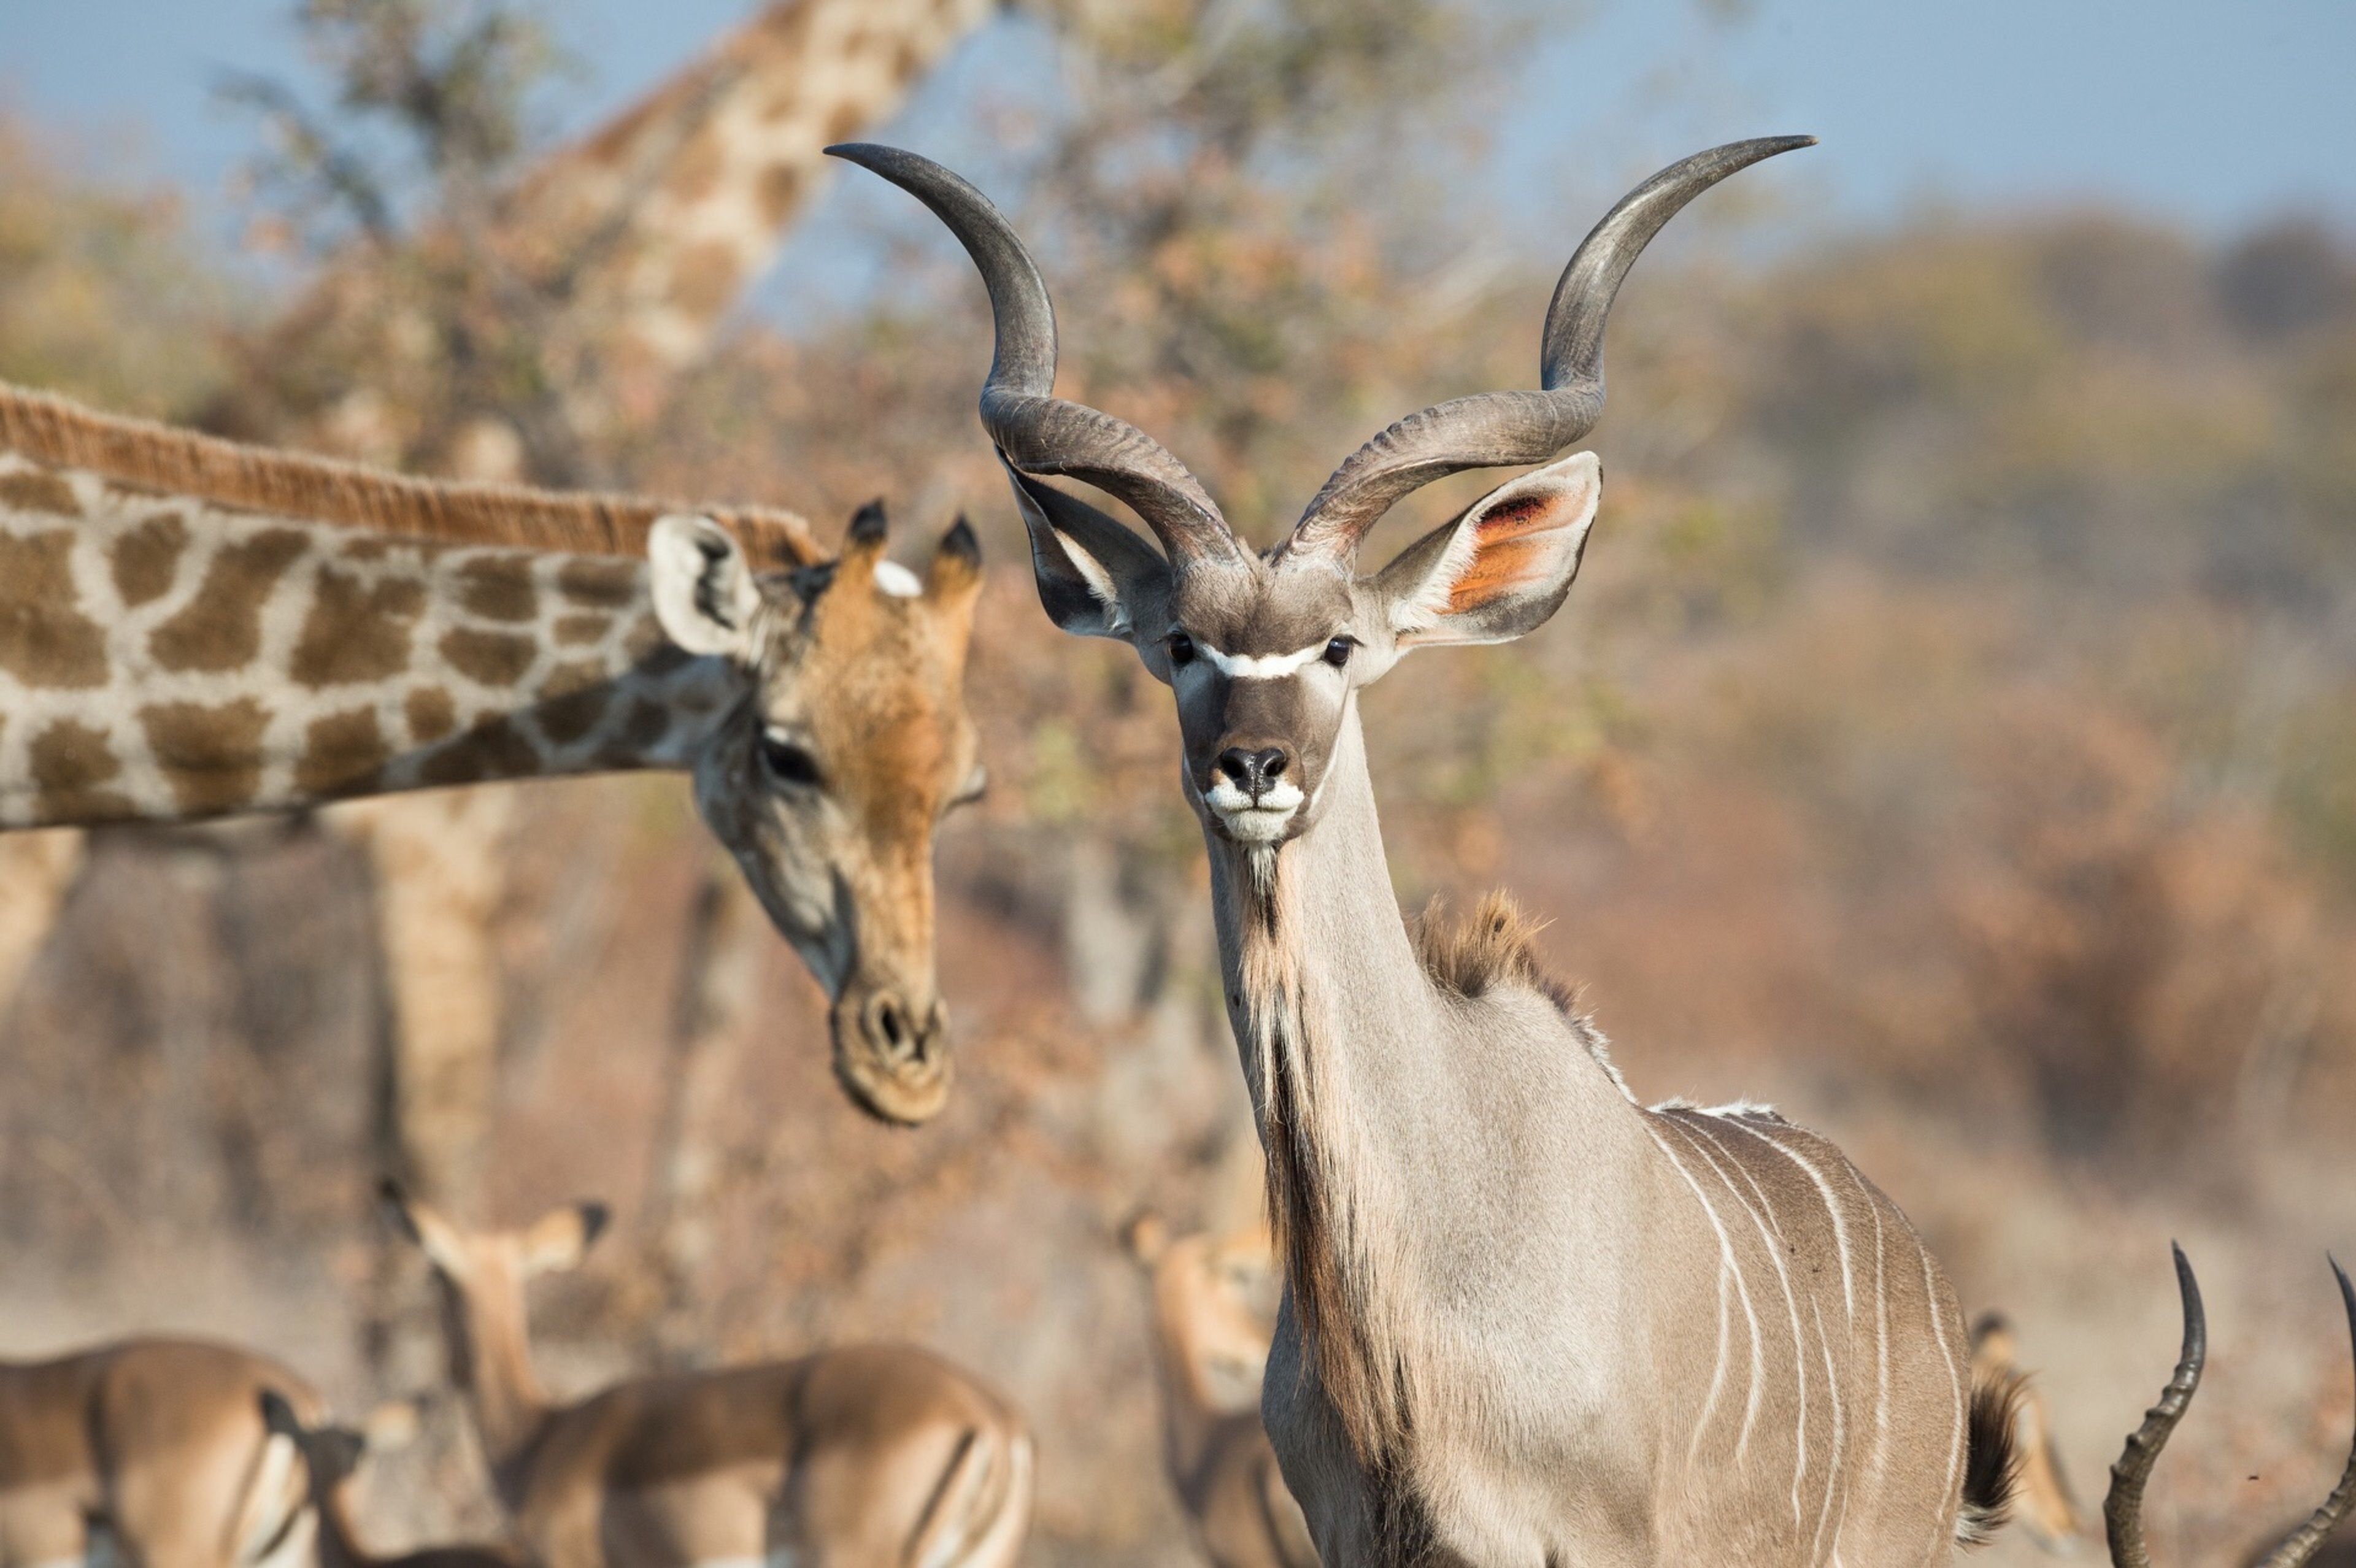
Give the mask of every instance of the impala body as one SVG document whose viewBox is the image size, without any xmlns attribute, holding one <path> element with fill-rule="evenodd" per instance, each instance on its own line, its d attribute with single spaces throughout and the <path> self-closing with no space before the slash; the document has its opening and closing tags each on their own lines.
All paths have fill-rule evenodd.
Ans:
<svg viewBox="0 0 2356 1568">
<path fill-rule="evenodd" d="M 110 1544 L 135 1568 L 292 1568 L 309 1549 L 313 1526 L 303 1468 L 294 1445 L 266 1430 L 258 1402 L 268 1392 L 316 1420 L 322 1403 L 307 1382 L 274 1361 L 234 1348 L 198 1341 L 140 1338 L 36 1363 L 0 1363 L 0 1568 L 76 1568 L 103 1559 Z"/>
<path fill-rule="evenodd" d="M 960 1369 L 912 1346 L 869 1346 L 822 1351 L 790 1361 L 626 1380 L 572 1405 L 551 1402 L 533 1371 L 525 1322 L 524 1283 L 535 1274 L 573 1266 L 604 1221 L 597 1206 L 561 1209 L 523 1232 L 469 1232 L 388 1189 L 398 1219 L 424 1251 L 443 1288 L 455 1379 L 469 1396 L 495 1489 L 537 1568 L 747 1568 L 788 1563 L 832 1568 L 1007 1568 L 1026 1536 L 1033 1490 L 1033 1444 L 1023 1422 L 1001 1398 Z"/>
</svg>

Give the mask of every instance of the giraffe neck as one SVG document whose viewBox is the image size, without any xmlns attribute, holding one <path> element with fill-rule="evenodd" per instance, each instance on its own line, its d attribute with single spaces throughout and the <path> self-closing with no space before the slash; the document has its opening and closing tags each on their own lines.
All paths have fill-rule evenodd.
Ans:
<svg viewBox="0 0 2356 1568">
<path fill-rule="evenodd" d="M 0 827 L 131 820 L 181 820 L 489 779 L 683 765 L 739 694 L 740 678 L 716 661 L 687 658 L 665 641 L 651 613 L 645 564 L 637 560 L 419 540 L 218 507 L 202 500 L 138 490 L 0 452 Z"/>
<path fill-rule="evenodd" d="M 624 371 L 667 373 L 701 357 L 731 304 L 775 257 L 791 223 L 809 204 L 830 168 L 822 149 L 895 113 L 918 79 L 949 47 L 992 15 L 988 0 L 778 0 L 722 40 L 702 59 L 542 168 L 520 190 L 509 223 L 560 251 L 579 257 L 576 296 L 614 323 L 603 351 Z"/>
</svg>

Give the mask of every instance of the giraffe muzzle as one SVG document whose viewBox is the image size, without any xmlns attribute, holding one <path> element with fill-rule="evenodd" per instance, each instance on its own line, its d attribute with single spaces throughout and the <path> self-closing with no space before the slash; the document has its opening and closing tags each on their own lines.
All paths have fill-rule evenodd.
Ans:
<svg viewBox="0 0 2356 1568">
<path fill-rule="evenodd" d="M 895 1125 L 916 1125 L 937 1115 L 947 1103 L 953 1076 L 947 1006 L 937 999 L 920 1010 L 895 987 L 883 986 L 844 996 L 834 1009 L 834 1061 L 838 1078 L 858 1104 L 880 1119 Z"/>
</svg>

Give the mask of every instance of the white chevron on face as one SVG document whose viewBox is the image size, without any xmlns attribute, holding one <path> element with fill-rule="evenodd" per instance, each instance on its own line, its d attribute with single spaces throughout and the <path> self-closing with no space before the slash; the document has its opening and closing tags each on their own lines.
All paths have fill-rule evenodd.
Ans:
<svg viewBox="0 0 2356 1568">
<path fill-rule="evenodd" d="M 1328 645 L 1325 641 L 1285 654 L 1263 656 L 1228 655 L 1196 638 L 1194 645 L 1195 652 L 1224 675 L 1234 679 L 1274 679 L 1294 675 L 1323 656 Z"/>
</svg>

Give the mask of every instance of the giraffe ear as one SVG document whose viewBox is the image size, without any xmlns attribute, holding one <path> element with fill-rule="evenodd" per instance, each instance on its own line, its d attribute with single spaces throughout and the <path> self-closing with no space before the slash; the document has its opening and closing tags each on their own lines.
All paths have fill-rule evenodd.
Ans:
<svg viewBox="0 0 2356 1568">
<path fill-rule="evenodd" d="M 729 657 L 748 664 L 759 655 L 753 625 L 762 600 L 743 551 L 734 537 L 709 517 L 673 514 L 658 519 L 650 529 L 648 545 L 654 610 L 665 633 L 679 647 L 692 655 Z"/>
</svg>

